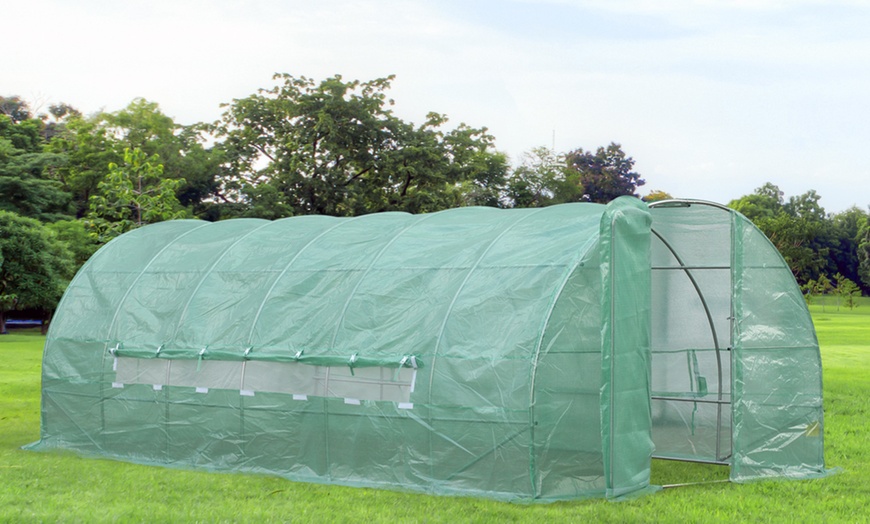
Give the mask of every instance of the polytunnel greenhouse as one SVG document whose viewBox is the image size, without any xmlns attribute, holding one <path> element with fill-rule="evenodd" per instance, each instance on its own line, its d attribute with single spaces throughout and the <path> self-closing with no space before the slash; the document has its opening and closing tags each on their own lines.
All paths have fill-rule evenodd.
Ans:
<svg viewBox="0 0 870 524">
<path fill-rule="evenodd" d="M 31 449 L 62 449 L 145 464 L 273 474 L 293 480 L 521 500 L 549 500 L 621 496 L 649 491 L 652 457 L 730 465 L 732 481 L 769 477 L 805 478 L 825 475 L 820 354 L 811 319 L 791 272 L 770 242 L 744 216 L 720 206 L 699 201 L 669 201 L 648 207 L 637 199 L 622 197 L 608 204 L 567 204 L 537 209 L 462 208 L 422 215 L 389 212 L 350 218 L 303 216 L 274 221 L 238 219 L 212 223 L 187 219 L 158 223 L 122 235 L 99 250 L 78 273 L 60 303 L 47 338 L 43 363 L 41 438 Z"/>
</svg>

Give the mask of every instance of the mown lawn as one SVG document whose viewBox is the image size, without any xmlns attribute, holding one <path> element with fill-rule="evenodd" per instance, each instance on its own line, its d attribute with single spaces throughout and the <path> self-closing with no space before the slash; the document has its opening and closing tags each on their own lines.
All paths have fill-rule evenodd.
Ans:
<svg viewBox="0 0 870 524">
<path fill-rule="evenodd" d="M 385 491 L 297 483 L 270 477 L 185 471 L 82 458 L 68 454 L 24 452 L 19 446 L 39 439 L 39 369 L 44 338 L 31 330 L 0 336 L 0 522 L 62 521 L 73 522 L 283 521 L 292 522 L 540 522 L 559 521 L 630 522 L 870 522 L 870 300 L 866 299 L 854 310 L 818 304 L 811 305 L 822 349 L 825 373 L 826 457 L 829 467 L 838 466 L 845 471 L 825 479 L 806 481 L 771 481 L 743 484 L 717 483 L 670 489 L 631 501 L 616 503 L 597 500 L 534 505 L 519 505 L 472 498 L 440 497 Z M 653 462 L 653 482 L 667 484 L 728 478 L 727 468 L 660 461 Z"/>
</svg>

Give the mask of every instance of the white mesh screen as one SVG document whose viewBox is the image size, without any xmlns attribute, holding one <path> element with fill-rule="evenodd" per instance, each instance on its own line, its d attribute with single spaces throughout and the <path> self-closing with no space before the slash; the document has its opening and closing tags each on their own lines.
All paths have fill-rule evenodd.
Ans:
<svg viewBox="0 0 870 524">
<path fill-rule="evenodd" d="M 332 397 L 380 401 L 409 402 L 417 371 L 411 368 L 364 367 L 351 370 L 346 366 L 317 366 L 295 363 L 249 361 L 245 362 L 230 361 L 147 359 L 122 357 L 117 359 L 115 384 L 142 384 L 193 387 L 200 390 L 213 389 L 237 389 L 247 392 L 260 392 L 283 393 L 298 396 Z"/>
</svg>

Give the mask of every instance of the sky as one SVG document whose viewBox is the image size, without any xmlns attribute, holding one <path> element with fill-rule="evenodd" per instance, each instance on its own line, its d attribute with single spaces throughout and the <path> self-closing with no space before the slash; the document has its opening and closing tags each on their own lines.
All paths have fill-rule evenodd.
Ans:
<svg viewBox="0 0 870 524">
<path fill-rule="evenodd" d="M 620 143 L 647 183 L 639 191 L 663 190 L 675 196 L 726 203 L 772 181 L 789 197 L 816 189 L 828 213 L 870 204 L 870 2 L 841 0 L 267 0 L 0 0 L 4 20 L 0 34 L 0 96 L 19 95 L 44 111 L 51 103 L 66 102 L 86 113 L 120 110 L 138 96 L 155 102 L 181 125 L 218 120 L 222 104 L 274 85 L 274 72 L 323 79 L 340 73 L 344 79 L 368 80 L 396 74 L 389 96 L 395 100 L 394 112 L 404 120 L 421 123 L 430 110 L 447 115 L 452 123 L 487 128 L 515 164 L 533 147 L 548 146 L 562 152 Z"/>
</svg>

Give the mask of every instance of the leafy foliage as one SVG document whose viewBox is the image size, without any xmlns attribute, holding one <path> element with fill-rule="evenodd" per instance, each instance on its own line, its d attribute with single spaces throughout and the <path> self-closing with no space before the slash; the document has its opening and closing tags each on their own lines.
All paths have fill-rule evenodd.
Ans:
<svg viewBox="0 0 870 524">
<path fill-rule="evenodd" d="M 867 216 L 860 226 L 856 241 L 858 245 L 857 249 L 858 271 L 861 281 L 865 284 L 866 288 L 870 289 L 870 216 Z"/>
<path fill-rule="evenodd" d="M 48 229 L 53 232 L 57 240 L 65 244 L 72 256 L 71 262 L 74 269 L 73 273 L 79 269 L 97 250 L 101 245 L 95 236 L 91 234 L 83 220 L 68 219 L 45 224 Z"/>
<path fill-rule="evenodd" d="M 73 194 L 77 216 L 82 217 L 88 212 L 91 196 L 98 193 L 98 186 L 108 175 L 110 164 L 123 162 L 124 149 L 139 149 L 150 157 L 157 156 L 163 168 L 162 178 L 183 181 L 176 185 L 176 196 L 181 204 L 196 213 L 206 214 L 211 204 L 206 201 L 216 196 L 221 157 L 212 149 L 205 148 L 205 131 L 203 125 L 180 126 L 161 111 L 157 103 L 135 98 L 125 109 L 111 113 L 101 113 L 84 119 L 76 110 L 65 109 L 63 125 L 47 145 L 48 150 L 66 157 L 68 161 L 56 169 L 56 178 Z"/>
<path fill-rule="evenodd" d="M 836 286 L 833 291 L 844 300 L 844 305 L 850 309 L 854 309 L 856 306 L 856 297 L 860 296 L 860 290 L 854 282 L 838 273 L 835 276 Z"/>
<path fill-rule="evenodd" d="M 766 183 L 754 192 L 729 203 L 729 207 L 741 212 L 755 223 L 771 240 L 786 260 L 799 282 L 813 294 L 818 294 L 818 289 L 813 288 L 820 282 L 829 281 L 828 275 L 839 274 L 852 282 L 861 281 L 870 292 L 870 278 L 865 279 L 860 272 L 862 234 L 870 216 L 856 206 L 836 215 L 828 215 L 820 204 L 820 196 L 814 189 L 785 200 L 783 192 L 774 184 Z"/>
<path fill-rule="evenodd" d="M 650 203 L 673 199 L 674 197 L 669 193 L 665 191 L 661 190 L 653 190 L 641 199 L 645 202 Z"/>
<path fill-rule="evenodd" d="M 87 119 L 73 116 L 64 127 L 46 146 L 47 151 L 66 157 L 66 162 L 54 169 L 54 176 L 73 197 L 76 217 L 81 218 L 87 213 L 90 196 L 97 192 L 97 186 L 107 176 L 109 164 L 123 162 L 123 150 L 114 136 L 95 119 Z"/>
<path fill-rule="evenodd" d="M 0 115 L 0 209 L 39 219 L 45 221 L 56 220 L 69 215 L 71 196 L 63 189 L 62 184 L 52 179 L 52 172 L 66 161 L 64 156 L 42 151 L 41 122 L 37 120 L 13 121 L 7 115 Z"/>
<path fill-rule="evenodd" d="M 819 197 L 814 190 L 798 197 L 792 197 L 787 204 L 783 198 L 783 192 L 776 186 L 767 182 L 752 194 L 730 202 L 728 206 L 740 212 L 755 223 L 771 241 L 782 255 L 800 283 L 804 284 L 815 279 L 827 269 L 828 248 L 823 242 L 827 229 L 824 211 L 818 203 Z"/>
<path fill-rule="evenodd" d="M 385 96 L 393 77 L 366 81 L 343 81 L 339 74 L 318 83 L 311 79 L 284 74 L 274 76 L 279 85 L 229 104 L 222 118 L 213 128 L 222 142 L 226 171 L 222 193 L 247 206 L 246 215 L 274 218 L 294 214 L 324 214 L 342 216 L 390 210 L 425 212 L 463 204 L 496 204 L 507 169 L 506 156 L 490 151 L 494 138 L 483 128 L 477 129 L 462 124 L 450 131 L 442 130 L 448 119 L 442 115 L 430 112 L 423 124 L 416 126 L 398 119 L 388 107 L 394 103 Z"/>
<path fill-rule="evenodd" d="M 22 122 L 32 118 L 32 114 L 26 102 L 17 96 L 4 97 L 0 95 L 0 114 L 7 116 L 14 123 Z"/>
<path fill-rule="evenodd" d="M 80 111 L 68 104 L 64 103 L 49 105 L 49 115 L 39 115 L 44 124 L 42 135 L 46 141 L 50 141 L 65 130 L 67 123 L 73 119 L 81 119 L 82 115 Z"/>
<path fill-rule="evenodd" d="M 542 207 L 560 203 L 582 201 L 584 193 L 579 172 L 568 168 L 565 156 L 545 147 L 534 148 L 523 156 L 522 163 L 514 169 L 508 180 L 505 195 L 508 204 L 514 207 Z"/>
<path fill-rule="evenodd" d="M 148 156 L 157 156 L 163 166 L 162 178 L 182 181 L 176 187 L 176 195 L 181 205 L 201 211 L 203 201 L 213 196 L 219 185 L 218 180 L 220 157 L 204 147 L 206 126 L 199 124 L 184 126 L 178 124 L 170 117 L 163 113 L 157 103 L 140 98 L 133 100 L 125 109 L 112 113 L 103 113 L 97 117 L 97 124 L 118 140 L 122 150 L 128 148 L 141 150 Z"/>
<path fill-rule="evenodd" d="M 351 215 L 396 210 L 420 213 L 461 206 L 536 207 L 576 201 L 606 202 L 620 195 L 634 195 L 645 182 L 634 169 L 635 162 L 617 142 L 589 151 L 579 148 L 565 154 L 543 147 L 529 150 L 512 169 L 506 156 L 494 149 L 495 139 L 485 128 L 450 124 L 443 114 L 431 113 L 418 125 L 395 116 L 388 93 L 394 77 L 348 82 L 338 75 L 320 81 L 278 73 L 273 86 L 225 105 L 221 119 L 211 124 L 181 125 L 164 113 L 156 102 L 138 98 L 120 110 L 86 116 L 66 102 L 49 106 L 47 113 L 36 115 L 20 96 L 0 96 L 0 210 L 36 219 L 48 225 L 55 241 L 67 245 L 72 267 L 79 267 L 101 243 L 139 224 L 191 215 L 210 220 L 242 216 L 277 218 L 300 214 Z M 768 182 L 751 194 L 731 202 L 731 206 L 749 217 L 773 240 L 802 284 L 817 284 L 837 272 L 870 293 L 870 214 L 856 207 L 834 216 L 826 215 L 815 190 L 787 199 L 778 187 Z M 652 191 L 643 199 L 648 202 L 671 198 L 666 191 Z"/>
<path fill-rule="evenodd" d="M 56 239 L 55 235 L 38 221 L 6 211 L 0 211 L 0 256 L 3 262 L 0 268 L 0 328 L 2 328 L 5 312 L 11 310 L 32 309 L 53 310 L 61 296 L 68 281 L 73 275 L 72 256 L 64 244 Z"/>
<path fill-rule="evenodd" d="M 98 184 L 98 193 L 91 197 L 87 223 L 93 230 L 100 242 L 105 242 L 123 233 L 145 224 L 184 217 L 188 214 L 180 205 L 175 195 L 176 189 L 184 183 L 183 179 L 172 180 L 162 177 L 163 167 L 156 155 L 149 157 L 142 151 L 138 148 L 124 151 L 124 165 L 109 164 L 109 172 L 104 181 Z"/>
<path fill-rule="evenodd" d="M 862 279 L 859 271 L 860 261 L 861 228 L 866 224 L 870 215 L 856 206 L 854 206 L 844 211 L 827 218 L 828 228 L 826 240 L 829 248 L 828 273 L 840 273 L 857 283 L 863 283 L 867 290 L 870 291 L 870 279 L 866 280 Z"/>
<path fill-rule="evenodd" d="M 751 195 L 746 195 L 736 200 L 732 200 L 727 206 L 741 213 L 757 225 L 761 220 L 774 218 L 783 208 L 783 193 L 778 186 L 768 182 L 756 190 Z"/>
<path fill-rule="evenodd" d="M 807 303 L 808 304 L 812 303 L 814 297 L 820 296 L 823 297 L 835 289 L 830 281 L 824 274 L 820 275 L 818 280 L 810 280 L 805 284 L 801 286 L 801 289 L 804 293 L 804 297 Z M 824 301 L 823 303 L 823 309 L 824 307 Z"/>
<path fill-rule="evenodd" d="M 577 172 L 579 184 L 584 188 L 583 201 L 606 203 L 622 195 L 638 196 L 635 189 L 645 184 L 645 180 L 640 178 L 640 174 L 633 171 L 635 162 L 633 158 L 626 155 L 619 144 L 613 142 L 606 147 L 599 147 L 594 154 L 590 151 L 585 151 L 581 148 L 568 153 L 566 157 L 568 168 Z"/>
</svg>

